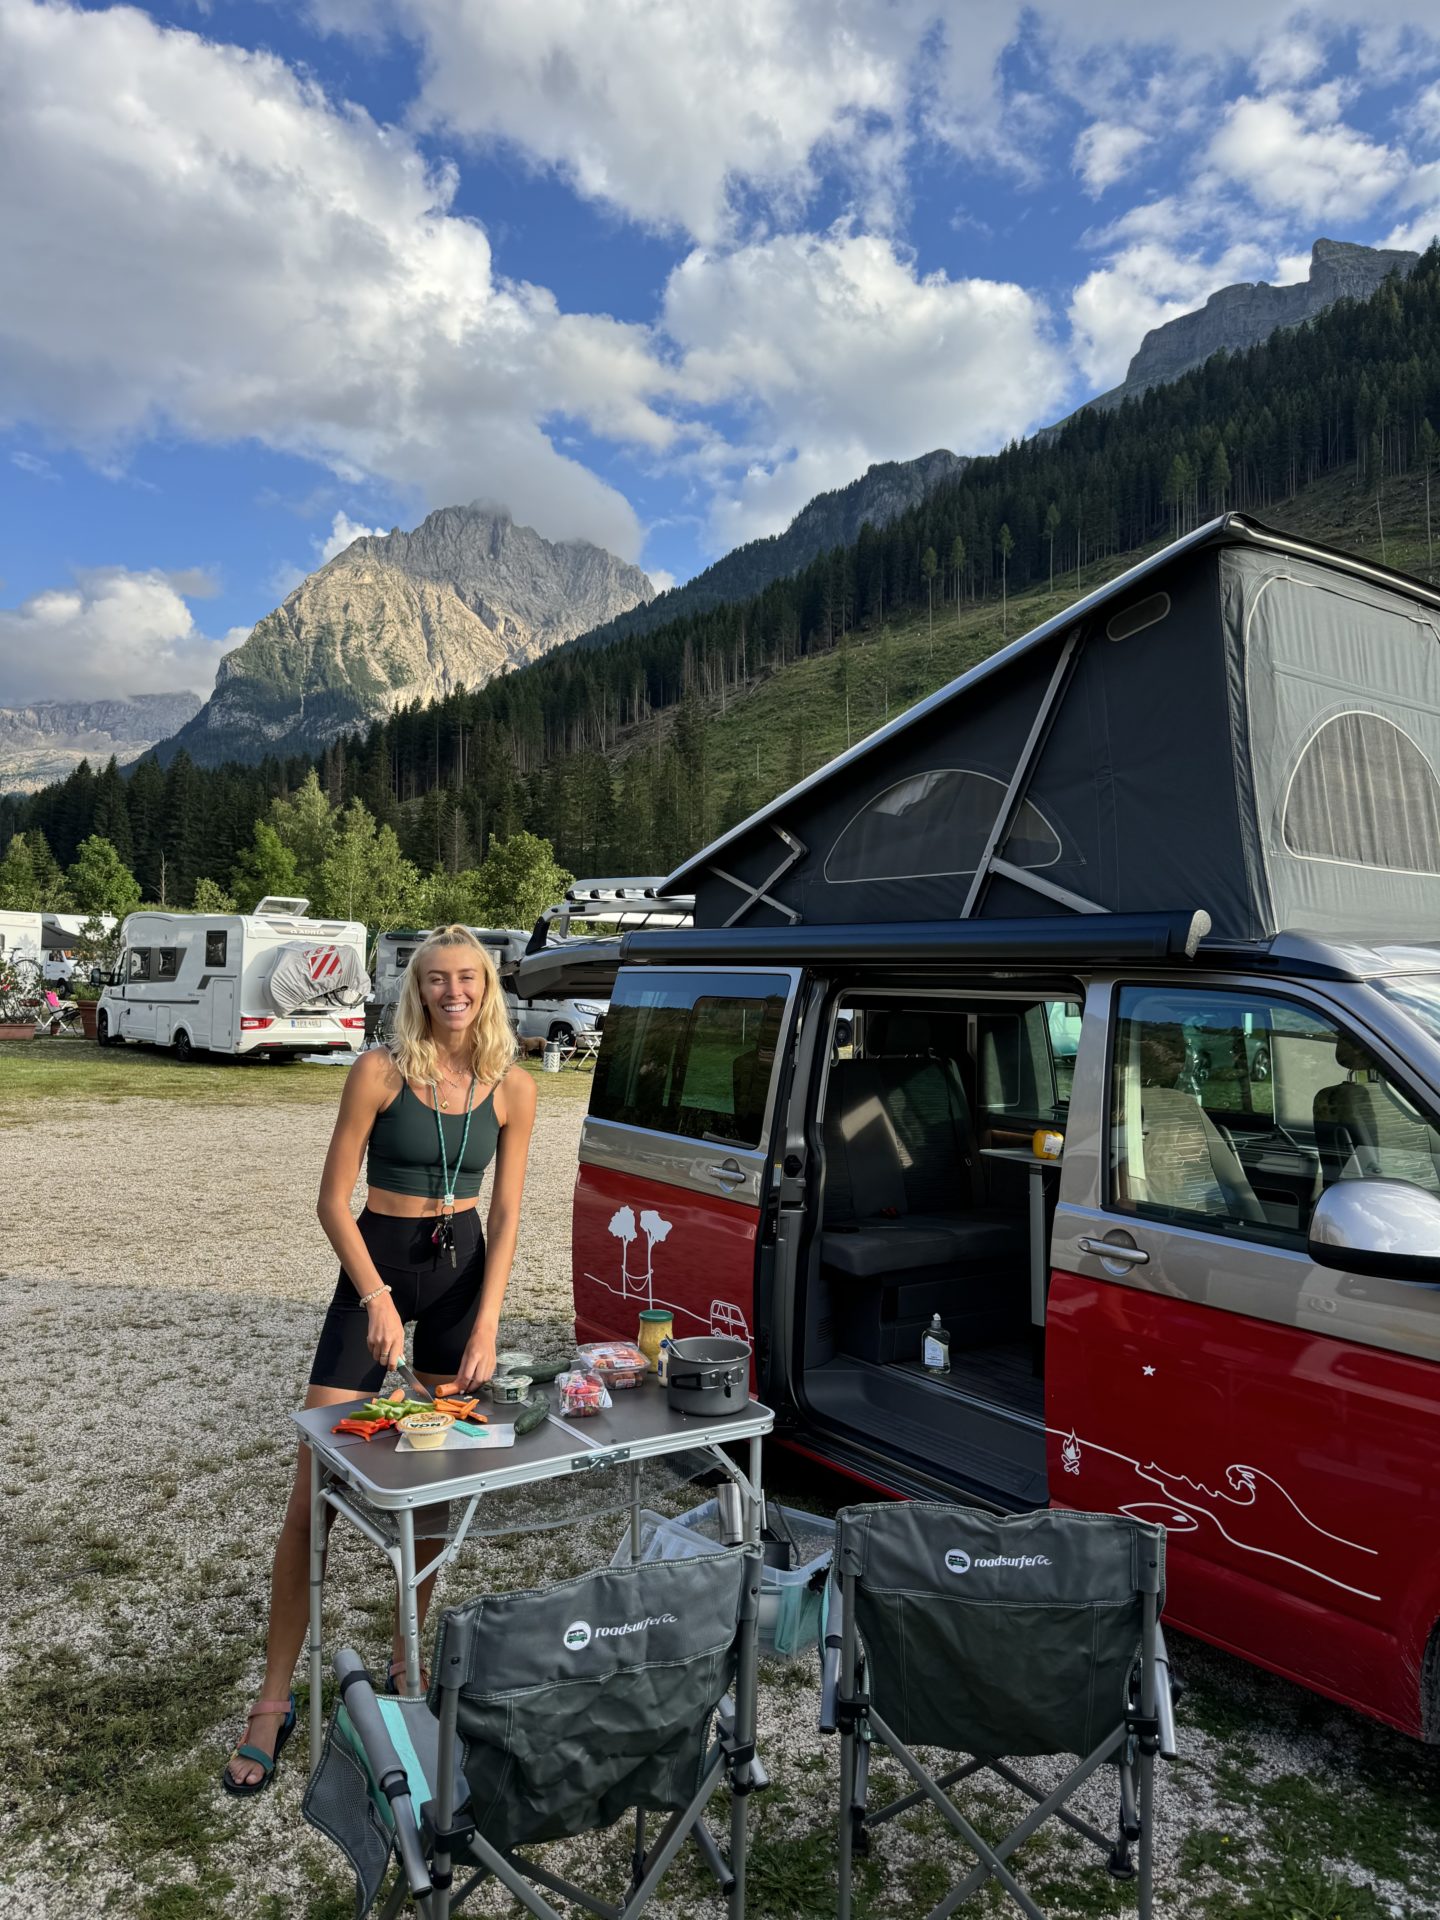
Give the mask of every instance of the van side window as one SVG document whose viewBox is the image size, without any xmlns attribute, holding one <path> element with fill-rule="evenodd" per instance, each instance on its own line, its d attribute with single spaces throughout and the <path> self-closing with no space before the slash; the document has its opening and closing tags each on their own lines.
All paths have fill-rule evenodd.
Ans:
<svg viewBox="0 0 1440 1920">
<path fill-rule="evenodd" d="M 146 982 L 152 978 L 151 963 L 151 951 L 144 949 L 130 949 L 127 958 L 126 980 L 130 983 Z"/>
<path fill-rule="evenodd" d="M 155 978 L 161 981 L 173 980 L 177 977 L 180 954 L 178 948 L 155 950 L 156 971 Z"/>
<path fill-rule="evenodd" d="M 1064 1120 L 1068 1108 L 1082 1015 L 1080 1002 L 1055 1000 L 1007 1009 L 985 1009 L 976 1021 L 979 1108 L 986 1116 L 1035 1123 Z"/>
<path fill-rule="evenodd" d="M 721 982 L 698 972 L 694 976 L 622 977 L 611 1000 L 590 1109 L 592 1118 L 736 1146 L 757 1147 L 761 1144 L 765 1109 L 789 982 L 785 977 L 752 976 L 753 992 L 737 993 L 734 975 Z"/>
<path fill-rule="evenodd" d="M 1315 1200 L 1335 1180 L 1380 1177 L 1405 1180 L 1440 1195 L 1440 1127 L 1398 1087 L 1365 1046 L 1312 1010 L 1268 995 L 1127 987 L 1120 992 L 1111 1105 L 1111 1208 L 1205 1230 L 1303 1247 Z"/>
<path fill-rule="evenodd" d="M 228 937 L 227 929 L 212 929 L 206 930 L 205 965 L 207 969 L 223 968 L 227 965 Z"/>
</svg>

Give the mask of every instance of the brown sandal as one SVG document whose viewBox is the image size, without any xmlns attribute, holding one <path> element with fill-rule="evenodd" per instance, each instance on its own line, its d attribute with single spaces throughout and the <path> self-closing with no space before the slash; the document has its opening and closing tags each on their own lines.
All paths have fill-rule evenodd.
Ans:
<svg viewBox="0 0 1440 1920">
<path fill-rule="evenodd" d="M 285 1700 L 258 1699 L 246 1715 L 245 1730 L 247 1735 L 255 1718 L 264 1714 L 280 1714 L 284 1716 L 276 1735 L 273 1752 L 268 1754 L 260 1747 L 245 1740 L 234 1748 L 222 1769 L 221 1784 L 227 1792 L 237 1796 L 249 1796 L 263 1791 L 270 1783 L 284 1747 L 294 1731 L 296 1723 L 295 1699 L 293 1693 Z M 260 1780 L 248 1782 L 237 1781 L 230 1773 L 231 1762 L 237 1757 L 262 1767 Z"/>
</svg>

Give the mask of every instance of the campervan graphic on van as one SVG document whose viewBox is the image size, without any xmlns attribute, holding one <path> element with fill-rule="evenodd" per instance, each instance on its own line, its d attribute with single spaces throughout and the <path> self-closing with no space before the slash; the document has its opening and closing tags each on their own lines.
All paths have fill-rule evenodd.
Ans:
<svg viewBox="0 0 1440 1920">
<path fill-rule="evenodd" d="M 100 996 L 96 1033 L 99 1044 L 144 1043 L 170 1047 L 182 1060 L 197 1052 L 283 1057 L 358 1049 L 363 1039 L 365 998 L 370 985 L 365 966 L 366 929 L 358 923 L 308 918 L 308 900 L 272 896 L 261 900 L 252 915 L 141 912 L 128 916 L 122 928 L 122 950 L 116 971 Z"/>
<path fill-rule="evenodd" d="M 1143 1516 L 1167 1526 L 1167 1617 L 1177 1625 L 1414 1734 L 1440 1740 L 1440 762 L 1440 591 L 1231 514 L 1175 543 L 902 715 L 687 861 L 658 891 L 695 896 L 694 928 L 629 933 L 617 953 L 539 952 L 520 966 L 529 991 L 610 993 L 574 1194 L 573 1287 L 579 1338 L 626 1335 L 633 1307 L 595 1279 L 617 1266 L 606 1225 L 622 1207 L 668 1219 L 667 1292 L 699 1319 L 724 1301 L 753 1329 L 758 1387 L 793 1445 L 894 1492 L 1016 1511 L 1048 1503 Z M 950 1336 L 950 1372 L 927 1374 L 920 1344 L 936 1313 Z"/>
</svg>

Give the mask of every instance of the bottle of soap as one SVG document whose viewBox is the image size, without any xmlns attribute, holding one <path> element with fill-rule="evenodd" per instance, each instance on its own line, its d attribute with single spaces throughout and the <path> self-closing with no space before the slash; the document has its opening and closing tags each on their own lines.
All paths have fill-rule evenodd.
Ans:
<svg viewBox="0 0 1440 1920">
<path fill-rule="evenodd" d="M 925 1371 L 937 1375 L 949 1374 L 950 1368 L 950 1334 L 942 1325 L 937 1311 L 923 1337 L 922 1348 L 922 1360 Z"/>
</svg>

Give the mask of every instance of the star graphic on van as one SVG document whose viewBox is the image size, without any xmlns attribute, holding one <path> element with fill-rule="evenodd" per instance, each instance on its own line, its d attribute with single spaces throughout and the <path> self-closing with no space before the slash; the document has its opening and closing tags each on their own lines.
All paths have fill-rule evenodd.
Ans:
<svg viewBox="0 0 1440 1920">
<path fill-rule="evenodd" d="M 1156 1373 L 1156 1367 L 1153 1365 L 1143 1365 L 1141 1374 L 1145 1377 L 1153 1377 Z"/>
</svg>

